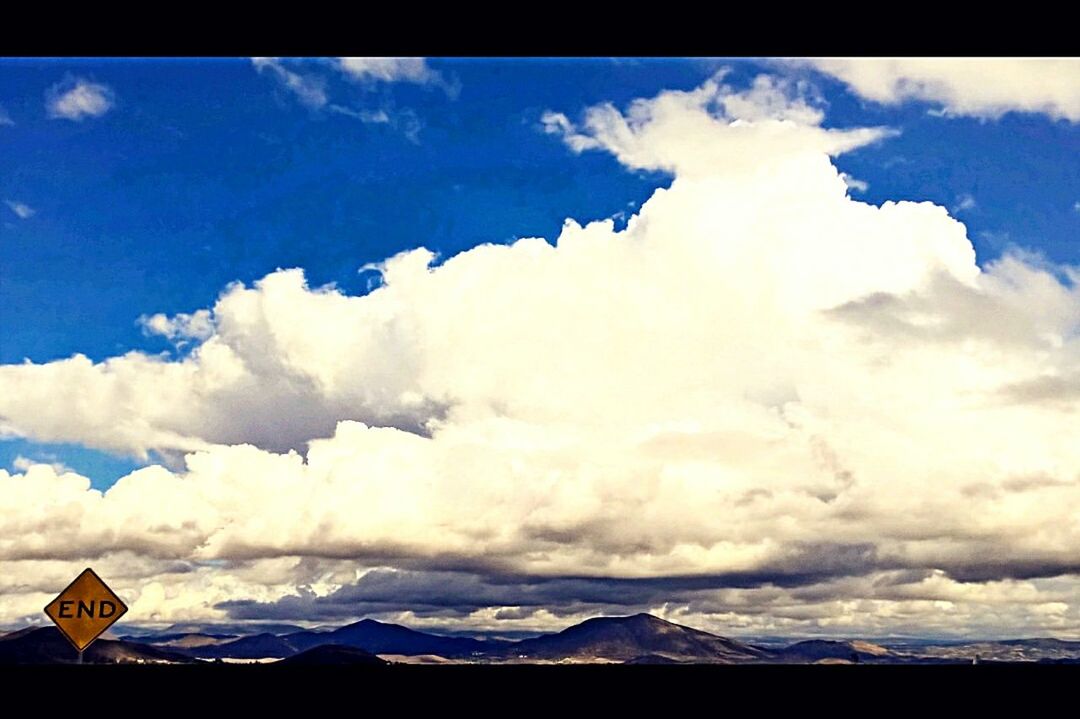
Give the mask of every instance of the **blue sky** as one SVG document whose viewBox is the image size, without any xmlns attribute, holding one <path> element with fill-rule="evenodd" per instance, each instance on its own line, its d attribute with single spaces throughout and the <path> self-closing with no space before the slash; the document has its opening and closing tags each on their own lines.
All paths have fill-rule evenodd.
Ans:
<svg viewBox="0 0 1080 719">
<path fill-rule="evenodd" d="M 330 94 L 352 109 L 398 113 L 419 126 L 413 138 L 402 128 L 307 107 L 246 60 L 10 60 L 0 63 L 0 103 L 14 124 L 0 127 L 0 198 L 34 210 L 25 220 L 9 207 L 0 207 L 0 363 L 45 362 L 81 352 L 96 361 L 132 350 L 172 351 L 166 339 L 146 336 L 136 321 L 141 314 L 186 312 L 209 305 L 230 281 L 251 282 L 278 268 L 304 267 L 312 286 L 331 282 L 351 294 L 365 292 L 366 280 L 357 268 L 421 244 L 446 257 L 481 243 L 505 243 L 526 235 L 553 239 L 567 216 L 583 222 L 629 212 L 671 179 L 663 173 L 627 170 L 607 153 L 574 154 L 540 128 L 539 117 L 552 107 L 571 115 L 602 100 L 618 105 L 668 89 L 692 89 L 723 65 L 732 67 L 731 84 L 743 83 L 774 64 L 741 60 L 437 60 L 428 63 L 457 89 L 396 83 L 361 86 L 327 72 Z M 930 200 L 950 208 L 966 223 L 982 264 L 1012 245 L 1030 248 L 1059 263 L 1079 263 L 1080 163 L 1080 131 L 1075 124 L 1041 115 L 1011 113 L 996 121 L 935 116 L 926 102 L 887 107 L 857 98 L 833 78 L 816 76 L 831 126 L 886 125 L 901 129 L 901 135 L 840 157 L 837 166 L 870 186 L 859 198 L 877 205 L 889 199 Z M 9 466 L 16 456 L 54 456 L 105 486 L 138 464 L 70 445 L 44 446 L 18 439 L 0 443 L 0 465 Z M 74 121 L 47 117 L 45 92 L 68 77 L 85 79 L 111 87 L 116 102 L 103 116 Z"/>
<path fill-rule="evenodd" d="M 730 634 L 1080 635 L 1076 413 L 1080 408 L 1080 62 L 1067 60 L 416 59 L 2 60 L 0 72 L 0 432 L 0 593 L 0 623 L 36 616 L 48 589 L 88 561 L 112 577 L 138 623 L 266 618 L 312 622 L 362 613 L 421 627 L 547 630 L 593 614 L 645 611 Z"/>
</svg>

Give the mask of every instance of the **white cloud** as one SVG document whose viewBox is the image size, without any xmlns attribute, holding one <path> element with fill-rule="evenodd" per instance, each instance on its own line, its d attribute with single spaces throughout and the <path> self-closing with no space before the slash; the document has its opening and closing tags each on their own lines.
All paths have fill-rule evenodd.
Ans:
<svg viewBox="0 0 1080 719">
<path fill-rule="evenodd" d="M 337 65 L 341 72 L 353 79 L 361 81 L 405 82 L 422 84 L 440 81 L 440 75 L 428 67 L 424 58 L 348 57 L 337 58 Z"/>
<path fill-rule="evenodd" d="M 308 286 L 300 269 L 275 271 L 253 285 L 231 284 L 212 307 L 172 318 L 154 315 L 143 321 L 148 331 L 203 341 L 181 360 L 133 352 L 96 363 L 80 355 L 60 361 L 0 366 L 0 428 L 41 441 L 77 442 L 118 452 L 185 454 L 176 468 L 147 466 L 100 494 L 80 477 L 37 465 L 13 475 L 0 471 L 0 593 L 6 576 L 51 577 L 91 555 L 123 575 L 119 584 L 142 602 L 137 617 L 221 616 L 212 604 L 227 599 L 275 600 L 306 584 L 343 585 L 357 565 L 471 569 L 545 576 L 819 576 L 804 587 L 716 591 L 663 611 L 753 628 L 807 626 L 843 631 L 941 621 L 937 601 L 953 602 L 955 626 L 1065 626 L 1073 615 L 1033 611 L 1076 596 L 1076 582 L 1046 579 L 1079 566 L 1080 453 L 1070 419 L 1080 407 L 1080 290 L 1057 279 L 1058 269 L 1013 254 L 979 268 L 964 226 L 932 202 L 863 203 L 853 199 L 829 156 L 884 137 L 883 129 L 827 130 L 806 88 L 762 78 L 741 92 L 712 80 L 693 92 L 665 92 L 621 111 L 610 104 L 590 108 L 580 124 L 554 112 L 544 121 L 575 150 L 609 151 L 629 167 L 667 169 L 676 173 L 618 232 L 612 222 L 566 223 L 554 245 L 536 238 L 474 248 L 439 263 L 422 247 L 381 263 L 382 286 L 360 297 Z M 0 595 L 0 617 L 39 610 L 41 597 L 23 588 Z M 890 572 L 935 573 L 944 579 L 889 590 Z M 468 622 L 495 621 L 481 611 Z"/>
<path fill-rule="evenodd" d="M 87 117 L 100 117 L 110 110 L 116 102 L 113 91 L 106 85 L 89 81 L 85 79 L 70 77 L 48 89 L 46 96 L 46 106 L 48 117 L 55 119 L 66 119 L 74 121 L 81 121 Z"/>
<path fill-rule="evenodd" d="M 857 179 L 846 173 L 840 173 L 841 178 L 850 190 L 861 193 L 865 193 L 869 188 L 869 183 L 863 180 Z"/>
<path fill-rule="evenodd" d="M 855 93 L 866 99 L 883 104 L 898 104 L 912 99 L 939 104 L 947 115 L 968 116 L 995 119 L 1008 112 L 1043 113 L 1054 119 L 1080 120 L 1080 59 L 966 58 L 866 58 L 844 59 L 811 60 L 816 68 L 841 80 Z"/>
<path fill-rule="evenodd" d="M 43 465 L 49 467 L 55 475 L 61 475 L 74 472 L 73 470 L 61 462 L 57 461 L 54 457 L 49 457 L 43 460 L 39 459 L 32 459 L 21 455 L 17 455 L 10 466 L 17 472 L 26 473 L 36 465 Z"/>
<path fill-rule="evenodd" d="M 13 200 L 5 200 L 5 203 L 15 215 L 24 220 L 29 218 L 36 214 L 36 210 L 24 203 Z"/>
<path fill-rule="evenodd" d="M 951 210 L 953 214 L 958 214 L 962 212 L 973 210 L 977 207 L 977 203 L 974 197 L 968 193 L 963 193 L 957 197 L 956 203 Z"/>
<path fill-rule="evenodd" d="M 320 109 L 328 103 L 328 98 L 325 88 L 325 81 L 318 76 L 301 74 L 288 69 L 277 58 L 252 57 L 252 63 L 259 73 L 268 72 L 285 88 L 293 94 L 304 105 L 313 109 Z"/>
<path fill-rule="evenodd" d="M 1 105 L 0 107 L 0 126 L 14 126 L 15 124 L 10 115 Z"/>
<path fill-rule="evenodd" d="M 300 73 L 289 69 L 277 58 L 252 58 L 252 62 L 258 73 L 268 72 L 284 87 L 296 96 L 301 103 L 313 110 L 322 110 L 356 119 L 366 124 L 380 124 L 389 125 L 400 131 L 412 142 L 417 142 L 422 125 L 414 112 L 408 108 L 394 109 L 388 102 L 377 108 L 354 107 L 338 102 L 333 102 L 327 89 L 327 78 L 315 73 Z M 430 70 L 422 58 L 338 58 L 333 61 L 333 66 L 352 80 L 360 82 L 408 82 L 439 85 L 450 95 L 456 94 L 456 86 L 447 83 L 438 72 Z"/>
<path fill-rule="evenodd" d="M 337 104 L 333 104 L 328 107 L 331 111 L 357 119 L 364 123 L 379 124 L 386 124 L 391 122 L 391 118 L 385 109 L 371 110 L 359 110 Z"/>
<path fill-rule="evenodd" d="M 180 313 L 172 317 L 159 313 L 150 316 L 144 315 L 139 318 L 139 323 L 143 328 L 144 332 L 149 335 L 160 335 L 172 340 L 194 340 L 203 341 L 208 339 L 213 335 L 214 329 L 212 318 L 209 310 L 202 309 L 190 314 Z"/>
<path fill-rule="evenodd" d="M 546 111 L 541 118 L 541 123 L 543 131 L 547 134 L 560 134 L 565 136 L 569 143 L 575 138 L 573 125 L 564 113 L 550 111 Z M 588 141 L 588 138 L 581 137 L 580 139 L 574 141 L 578 143 L 585 142 L 585 146 L 574 148 L 577 150 L 589 149 L 596 146 L 594 142 Z"/>
<path fill-rule="evenodd" d="M 12 468 L 17 471 L 23 472 L 31 467 L 35 463 L 22 455 L 18 455 L 12 462 Z"/>
<path fill-rule="evenodd" d="M 609 103 L 589 108 L 580 127 L 575 126 L 564 114 L 548 112 L 540 118 L 546 132 L 562 134 L 567 145 L 576 152 L 602 148 L 614 154 L 624 165 L 636 169 L 667 170 L 681 177 L 715 176 L 720 162 L 727 166 L 722 175 L 732 175 L 758 167 L 761 172 L 777 161 L 787 162 L 795 154 L 826 159 L 895 134 L 886 128 L 822 129 L 823 112 L 807 103 L 807 86 L 768 76 L 759 76 L 748 90 L 736 91 L 722 83 L 723 71 L 693 91 L 667 91 L 650 100 L 636 100 L 624 114 Z"/>
</svg>

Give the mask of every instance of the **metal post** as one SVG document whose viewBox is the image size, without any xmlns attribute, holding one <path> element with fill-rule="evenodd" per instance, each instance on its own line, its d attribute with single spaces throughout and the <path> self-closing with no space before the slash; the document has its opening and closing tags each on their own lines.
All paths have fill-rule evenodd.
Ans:
<svg viewBox="0 0 1080 719">
<path fill-rule="evenodd" d="M 80 665 L 83 664 L 83 653 L 85 653 L 82 650 L 78 651 L 77 661 L 76 663 Z"/>
</svg>

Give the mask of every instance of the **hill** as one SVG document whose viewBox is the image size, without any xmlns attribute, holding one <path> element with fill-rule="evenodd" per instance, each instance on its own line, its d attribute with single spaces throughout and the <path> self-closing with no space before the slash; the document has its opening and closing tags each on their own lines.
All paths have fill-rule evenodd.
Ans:
<svg viewBox="0 0 1080 719">
<path fill-rule="evenodd" d="M 625 662 L 647 657 L 649 662 L 668 660 L 679 662 L 720 663 L 756 662 L 768 659 L 772 655 L 767 650 L 670 622 L 643 613 L 625 617 L 603 617 L 590 619 L 559 632 L 521 641 L 497 653 L 501 658 L 520 661 Z"/>
<path fill-rule="evenodd" d="M 508 646 L 508 642 L 436 635 L 410 629 L 403 626 L 366 619 L 329 631 L 303 631 L 282 635 L 262 633 L 225 642 L 183 648 L 189 655 L 201 658 L 236 658 L 240 659 L 285 658 L 322 645 L 334 645 L 352 647 L 376 654 L 401 655 L 433 655 L 442 657 L 459 658 L 476 656 Z"/>
<path fill-rule="evenodd" d="M 268 633 L 257 634 L 219 643 L 209 643 L 183 647 L 174 645 L 174 651 L 179 651 L 194 657 L 205 659 L 227 658 L 242 659 L 282 658 L 291 656 L 309 647 L 299 647 L 288 639 L 290 635 L 280 636 Z"/>
<path fill-rule="evenodd" d="M 375 654 L 432 655 L 447 657 L 464 657 L 475 656 L 511 645 L 510 643 L 493 640 L 481 640 L 463 637 L 449 637 L 417 631 L 400 625 L 365 619 L 329 632 L 304 632 L 286 636 L 288 640 L 301 649 L 326 643 L 331 643 L 361 648 Z"/>
<path fill-rule="evenodd" d="M 369 652 L 353 647 L 330 644 L 315 647 L 286 658 L 275 664 L 285 666 L 319 666 L 342 665 L 375 666 L 387 665 L 389 663 Z"/>
<path fill-rule="evenodd" d="M 0 637 L 0 664 L 69 664 L 77 662 L 78 653 L 54 626 L 20 630 Z M 98 639 L 83 654 L 83 664 L 147 663 L 191 663 L 191 659 L 184 654 L 169 650 L 124 640 Z"/>
<path fill-rule="evenodd" d="M 776 653 L 775 661 L 787 663 L 811 663 L 842 660 L 854 663 L 884 662 L 893 657 L 893 652 L 881 646 L 862 641 L 807 640 L 794 643 Z"/>
</svg>

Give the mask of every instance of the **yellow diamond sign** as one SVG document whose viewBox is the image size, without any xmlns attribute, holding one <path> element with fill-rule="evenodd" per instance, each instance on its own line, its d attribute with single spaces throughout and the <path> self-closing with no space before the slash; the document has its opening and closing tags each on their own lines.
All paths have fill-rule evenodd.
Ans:
<svg viewBox="0 0 1080 719">
<path fill-rule="evenodd" d="M 102 633 L 122 616 L 129 609 L 123 602 L 97 575 L 92 569 L 87 568 L 44 609 L 45 613 L 79 652 L 83 651 Z"/>
</svg>

